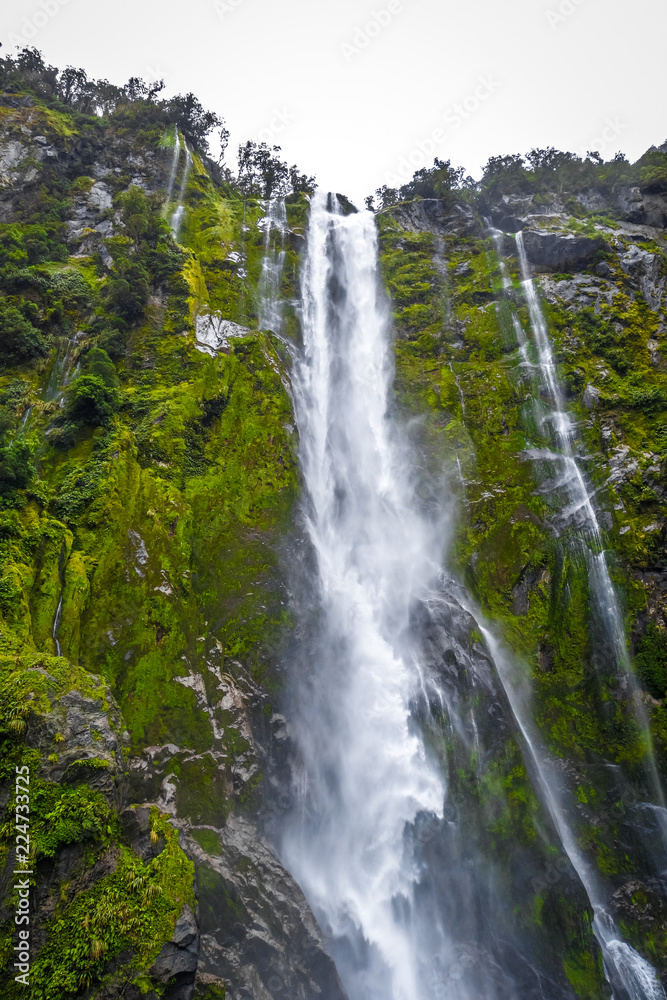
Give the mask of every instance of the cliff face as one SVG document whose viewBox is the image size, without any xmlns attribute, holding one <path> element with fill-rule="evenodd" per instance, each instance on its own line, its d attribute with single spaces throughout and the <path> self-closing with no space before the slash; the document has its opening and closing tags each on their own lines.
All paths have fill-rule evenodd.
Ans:
<svg viewBox="0 0 667 1000">
<path fill-rule="evenodd" d="M 260 329 L 262 259 L 267 243 L 264 204 L 221 178 L 218 169 L 193 148 L 190 165 L 180 133 L 146 118 L 142 101 L 101 119 L 16 91 L 0 103 L 0 421 L 0 643 L 3 895 L 2 926 L 3 996 L 24 996 L 12 981 L 15 766 L 31 767 L 33 995 L 198 998 L 345 997 L 304 897 L 265 839 L 290 804 L 283 779 L 289 768 L 289 738 L 282 713 L 282 668 L 295 627 L 288 566 L 298 542 L 298 478 L 288 352 L 276 336 Z M 458 511 L 449 562 L 524 665 L 534 690 L 534 714 L 550 754 L 562 760 L 577 800 L 576 833 L 613 887 L 617 918 L 637 951 L 666 971 L 667 906 L 657 862 L 639 850 L 633 807 L 644 798 L 645 745 L 635 720 L 638 707 L 649 717 L 658 770 L 667 776 L 667 579 L 664 562 L 667 380 L 663 361 L 667 298 L 667 190 L 654 170 L 642 182 L 505 192 L 502 180 L 480 197 L 419 198 L 378 212 L 382 274 L 394 309 L 397 401 L 405 416 L 418 418 L 427 499 L 448 482 Z M 538 843 L 539 809 L 511 715 L 492 675 L 484 642 L 448 583 L 434 602 L 414 612 L 428 667 L 465 702 L 488 707 L 481 752 L 432 734 L 462 815 L 472 803 L 468 832 L 503 876 L 515 907 L 506 938 L 530 937 L 558 996 L 603 997 L 606 989 L 586 901 L 551 832 Z M 606 640 L 591 627 L 588 573 L 573 541 L 577 512 L 562 520 L 547 456 L 530 452 L 536 389 L 516 338 L 530 323 L 518 271 L 516 232 L 535 271 L 588 478 L 592 483 L 640 684 L 631 691 L 607 666 Z M 282 282 L 286 330 L 298 341 L 295 301 L 308 201 L 289 196 Z M 426 834 L 423 849 L 436 869 L 439 851 L 461 848 Z M 479 958 L 463 948 L 460 975 L 472 975 Z M 182 188 L 184 214 L 177 238 L 171 228 Z"/>
<path fill-rule="evenodd" d="M 13 807 L 13 766 L 24 761 L 32 765 L 34 886 L 33 996 L 123 995 L 191 996 L 196 973 L 198 996 L 222 997 L 226 980 L 244 997 L 274 996 L 266 983 L 279 983 L 295 997 L 338 987 L 334 967 L 321 949 L 320 934 L 298 888 L 263 844 L 256 820 L 267 759 L 281 722 L 272 707 L 279 684 L 276 653 L 291 619 L 279 558 L 281 540 L 290 529 L 297 482 L 286 351 L 271 334 L 257 332 L 257 289 L 264 243 L 262 206 L 216 184 L 197 153 L 187 175 L 184 141 L 171 130 L 143 128 L 130 114 L 108 126 L 21 95 L 7 95 L 2 106 L 3 440 L 2 576 L 0 586 L 3 694 L 3 809 Z M 177 244 L 161 215 L 172 216 L 177 196 L 162 209 L 174 169 L 176 192 L 186 179 L 188 211 Z M 151 878 L 159 922 L 131 916 L 146 903 L 137 880 Z M 3 906 L 3 964 L 11 956 L 14 912 L 9 894 Z M 79 924 L 91 900 L 120 908 L 120 916 Z M 44 848 L 37 831 L 49 829 L 61 800 L 70 820 Z M 14 856 L 11 823 L 4 826 L 5 891 L 11 891 Z M 296 241 L 306 206 L 299 199 L 290 209 Z M 5 965 L 3 995 L 20 995 Z M 286 287 L 296 271 L 296 256 L 290 249 Z M 301 941 L 298 962 L 288 952 L 288 941 Z M 210 313 L 235 320 L 221 328 Z"/>
<path fill-rule="evenodd" d="M 654 759 L 664 782 L 666 761 L 666 625 L 664 420 L 667 384 L 663 358 L 667 297 L 666 195 L 621 187 L 567 193 L 555 189 L 532 196 L 497 193 L 497 200 L 470 206 L 447 199 L 427 199 L 388 207 L 379 214 L 382 265 L 396 324 L 396 382 L 399 404 L 419 422 L 429 497 L 437 494 L 443 467 L 459 508 L 450 559 L 490 620 L 502 623 L 504 638 L 529 675 L 533 714 L 550 758 L 557 761 L 576 805 L 569 817 L 579 843 L 595 860 L 596 871 L 609 882 L 614 913 L 629 941 L 665 975 L 667 947 L 661 837 L 658 819 L 638 803 L 651 796 L 646 777 L 647 750 L 636 719 L 649 718 Z M 581 913 L 566 859 L 540 854 L 532 793 L 534 783 L 517 757 L 516 730 L 489 677 L 467 696 L 490 701 L 480 749 L 449 748 L 449 780 L 463 808 L 475 796 L 487 824 L 468 831 L 469 843 L 482 839 L 483 852 L 515 880 L 506 890 L 516 899 L 517 931 L 525 937 L 548 927 L 571 987 L 580 996 L 604 996 L 600 966 L 585 923 L 574 930 Z M 567 508 L 549 448 L 544 422 L 550 422 L 551 391 L 524 348 L 531 321 L 519 270 L 518 231 L 531 266 L 554 347 L 566 408 L 573 416 L 575 451 L 592 490 L 613 581 L 619 593 L 639 689 L 616 673 L 613 637 L 596 626 L 588 565 L 578 538 L 584 519 L 576 504 Z M 450 611 L 443 635 L 435 611 L 418 626 L 427 643 L 426 661 L 445 673 L 460 699 L 475 672 L 457 645 Z"/>
</svg>

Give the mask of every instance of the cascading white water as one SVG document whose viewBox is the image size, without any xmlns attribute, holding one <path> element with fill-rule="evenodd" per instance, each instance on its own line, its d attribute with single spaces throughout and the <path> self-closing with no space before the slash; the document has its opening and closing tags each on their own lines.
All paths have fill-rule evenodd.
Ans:
<svg viewBox="0 0 667 1000">
<path fill-rule="evenodd" d="M 62 617 L 63 595 L 61 592 L 52 628 L 52 637 L 55 647 L 55 655 L 59 657 L 61 654 L 61 647 L 58 638 L 58 633 Z"/>
<path fill-rule="evenodd" d="M 547 325 L 532 278 L 523 238 L 520 231 L 516 237 L 523 287 L 528 307 L 540 371 L 545 382 L 552 407 L 545 420 L 551 422 L 556 446 L 560 449 L 558 454 L 551 455 L 552 460 L 563 462 L 564 472 L 561 483 L 569 493 L 570 503 L 563 513 L 563 520 L 567 521 L 578 516 L 578 533 L 583 542 L 588 568 L 589 583 L 597 615 L 603 626 L 616 668 L 626 677 L 632 688 L 636 688 L 627 648 L 622 612 L 611 580 L 598 519 L 583 476 L 573 452 L 574 428 L 565 406 L 556 368 Z M 646 713 L 635 691 L 633 699 L 638 720 L 648 742 L 647 762 L 652 791 L 661 806 L 666 805 L 650 742 L 650 734 Z"/>
<path fill-rule="evenodd" d="M 283 322 L 283 312 L 280 291 L 285 259 L 285 239 L 288 229 L 285 200 L 281 197 L 270 198 L 264 223 L 265 227 L 265 248 L 259 285 L 259 301 L 258 322 L 261 329 L 270 330 L 276 334 L 281 334 Z M 272 248 L 272 233 L 276 234 L 276 246 Z"/>
<path fill-rule="evenodd" d="M 426 753 L 422 737 L 411 725 L 410 701 L 420 682 L 418 661 L 407 637 L 409 606 L 437 572 L 442 545 L 432 527 L 417 513 L 409 481 L 410 459 L 388 415 L 388 392 L 392 370 L 387 317 L 377 285 L 377 237 L 372 213 L 343 216 L 335 199 L 328 209 L 326 195 L 317 192 L 312 201 L 306 261 L 302 279 L 304 356 L 294 371 L 302 466 L 309 497 L 307 523 L 317 562 L 323 643 L 319 645 L 311 684 L 302 700 L 300 725 L 302 816 L 288 831 L 282 850 L 291 872 L 297 877 L 322 925 L 328 925 L 333 938 L 346 939 L 355 959 L 339 957 L 338 966 L 351 1000 L 426 1000 L 420 985 L 418 945 L 409 924 L 417 872 L 404 832 L 420 813 L 442 814 L 445 791 L 442 779 Z"/>
<path fill-rule="evenodd" d="M 665 1000 L 665 992 L 653 968 L 624 940 L 606 906 L 605 894 L 595 870 L 581 850 L 568 820 L 565 798 L 560 777 L 541 745 L 531 718 L 528 698 L 501 646 L 489 630 L 480 626 L 492 655 L 496 669 L 537 772 L 544 801 L 560 838 L 563 848 L 583 885 L 594 913 L 593 930 L 602 951 L 606 976 L 614 991 L 614 1000 Z"/>
<path fill-rule="evenodd" d="M 166 200 L 164 204 L 167 209 L 172 198 L 176 175 L 181 149 L 181 138 L 177 125 L 174 128 L 174 142 L 170 172 L 168 183 Z"/>
<path fill-rule="evenodd" d="M 183 140 L 186 156 L 179 192 L 178 204 L 171 218 L 170 224 L 174 238 L 178 238 L 183 219 L 185 212 L 184 200 L 188 180 L 193 161 L 192 156 L 185 140 Z"/>
</svg>

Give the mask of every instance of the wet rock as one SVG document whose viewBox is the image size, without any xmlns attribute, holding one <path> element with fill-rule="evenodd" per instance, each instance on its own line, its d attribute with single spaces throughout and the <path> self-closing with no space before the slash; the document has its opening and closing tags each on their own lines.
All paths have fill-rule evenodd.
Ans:
<svg viewBox="0 0 667 1000">
<path fill-rule="evenodd" d="M 588 384 L 584 390 L 582 402 L 586 409 L 590 411 L 596 408 L 601 392 L 601 391 L 591 384 Z"/>
<path fill-rule="evenodd" d="M 300 889 L 263 840 L 258 828 L 248 820 L 232 815 L 223 831 L 221 856 L 209 856 L 186 830 L 183 834 L 183 847 L 195 861 L 199 888 L 200 928 L 201 933 L 197 988 L 224 981 L 236 1000 L 272 1000 L 277 995 L 289 996 L 293 1000 L 307 1000 L 319 996 L 332 1000 L 347 1000 L 333 963 L 325 951 L 321 932 Z"/>
<path fill-rule="evenodd" d="M 196 323 L 196 350 L 214 357 L 219 353 L 229 353 L 231 339 L 250 336 L 253 331 L 229 320 L 224 319 L 218 314 L 206 314 L 197 316 Z"/>
<path fill-rule="evenodd" d="M 468 206 L 456 205 L 446 208 L 441 199 L 423 199 L 423 200 L 400 204 L 384 210 L 395 218 L 400 227 L 409 232 L 431 232 L 438 235 L 475 235 L 482 236 L 483 229 Z"/>
<path fill-rule="evenodd" d="M 660 259 L 658 255 L 641 249 L 633 243 L 620 258 L 620 263 L 623 270 L 634 282 L 640 289 L 644 297 L 652 309 L 656 311 L 660 308 L 666 284 L 660 273 Z"/>
<path fill-rule="evenodd" d="M 498 227 L 499 229 L 506 233 L 516 233 L 522 230 L 527 226 L 525 221 L 514 216 L 508 215 L 499 220 Z"/>
<path fill-rule="evenodd" d="M 523 239 L 527 257 L 531 264 L 551 270 L 564 272 L 580 270 L 593 260 L 599 251 L 605 247 L 604 239 L 539 232 L 532 229 L 524 232 Z"/>
</svg>

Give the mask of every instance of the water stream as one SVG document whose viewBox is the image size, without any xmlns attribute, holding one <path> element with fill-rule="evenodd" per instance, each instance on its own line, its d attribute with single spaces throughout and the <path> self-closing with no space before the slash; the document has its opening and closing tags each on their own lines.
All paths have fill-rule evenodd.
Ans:
<svg viewBox="0 0 667 1000">
<path fill-rule="evenodd" d="M 185 159 L 179 192 L 177 206 L 172 215 L 170 223 L 173 236 L 177 239 L 181 228 L 185 212 L 184 200 L 188 181 L 193 162 L 192 155 L 184 139 L 183 143 L 185 150 Z M 180 149 L 180 138 L 179 140 L 179 151 Z"/>
<path fill-rule="evenodd" d="M 304 356 L 294 370 L 302 465 L 308 491 L 307 528 L 316 557 L 321 616 L 316 668 L 301 705 L 301 821 L 288 833 L 283 854 L 319 917 L 339 946 L 333 950 L 351 1000 L 420 999 L 418 956 L 409 919 L 419 872 L 403 836 L 419 813 L 443 814 L 444 782 L 411 721 L 410 702 L 420 682 L 418 662 L 407 635 L 411 602 L 436 574 L 442 543 L 416 511 L 407 476 L 410 460 L 388 417 L 388 394 L 392 370 L 387 315 L 378 290 L 376 230 L 372 213 L 343 216 L 335 199 L 328 209 L 326 196 L 317 192 L 312 201 L 307 255 L 302 281 Z"/>
<path fill-rule="evenodd" d="M 165 204 L 166 209 L 171 202 L 180 155 L 181 149 L 181 137 L 177 126 L 174 127 L 174 143 L 172 157 Z"/>
<path fill-rule="evenodd" d="M 629 690 L 636 716 L 646 742 L 646 759 L 649 781 L 653 796 L 664 809 L 665 800 L 653 754 L 647 716 L 637 687 L 628 652 L 622 612 L 610 575 L 602 534 L 593 500 L 593 491 L 588 487 L 574 452 L 575 428 L 566 407 L 557 373 L 549 332 L 532 276 L 524 245 L 523 235 L 520 231 L 516 237 L 523 288 L 528 308 L 539 369 L 546 391 L 548 402 L 542 423 L 551 427 L 554 450 L 549 456 L 550 460 L 562 467 L 558 486 L 564 490 L 569 499 L 560 516 L 561 525 L 575 525 L 577 542 L 587 562 L 589 585 L 600 633 L 604 638 L 604 647 L 620 676 L 623 686 Z"/>
<path fill-rule="evenodd" d="M 280 291 L 286 254 L 285 249 L 285 241 L 288 230 L 286 207 L 284 197 L 275 197 L 270 200 L 264 221 L 265 231 L 265 246 L 259 285 L 259 302 L 258 321 L 260 329 L 269 330 L 278 335 L 282 333 L 283 319 L 283 302 L 280 296 Z"/>
<path fill-rule="evenodd" d="M 307 586 L 313 625 L 302 630 L 301 654 L 305 662 L 290 700 L 290 726 L 296 743 L 291 773 L 298 806 L 284 820 L 280 844 L 282 859 L 300 884 L 320 924 L 350 1000 L 565 1000 L 573 994 L 541 967 L 549 942 L 512 925 L 520 885 L 492 859 L 481 782 L 498 742 L 516 733 L 545 814 L 537 827 L 546 852 L 562 849 L 584 908 L 588 900 L 614 1000 L 666 1000 L 654 970 L 621 938 L 607 906 L 608 890 L 578 843 L 571 820 L 573 805 L 562 767 L 546 753 L 532 719 L 530 691 L 522 674 L 484 624 L 471 599 L 441 572 L 447 523 L 426 515 L 415 491 L 418 458 L 392 416 L 392 354 L 389 313 L 379 287 L 377 233 L 371 213 L 344 214 L 334 196 L 313 195 L 301 285 L 303 350 L 294 354 L 293 389 L 306 494 L 303 517 L 315 564 Z M 584 511 L 593 583 L 608 580 L 612 596 L 600 592 L 600 608 L 617 610 L 592 503 L 571 449 L 571 424 L 563 408 L 545 328 L 534 333 L 553 408 L 549 417 L 565 469 L 570 501 Z M 474 763 L 478 793 L 453 800 L 446 774 L 458 744 Z M 266 316 L 275 315 L 277 248 L 267 239 Z M 523 281 L 534 325 L 542 314 L 529 276 Z M 486 641 L 478 646 L 472 638 L 478 628 Z M 424 637 L 431 643 L 431 659 L 425 655 Z M 511 864 L 521 866 L 520 849 Z"/>
</svg>

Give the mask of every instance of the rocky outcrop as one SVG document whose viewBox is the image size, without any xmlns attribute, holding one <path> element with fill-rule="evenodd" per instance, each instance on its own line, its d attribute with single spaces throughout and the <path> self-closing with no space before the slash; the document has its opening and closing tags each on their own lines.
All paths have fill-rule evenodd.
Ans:
<svg viewBox="0 0 667 1000">
<path fill-rule="evenodd" d="M 605 241 L 601 238 L 595 238 L 547 233 L 534 230 L 527 230 L 522 234 L 527 257 L 533 266 L 556 272 L 564 272 L 581 270 L 595 260 L 599 252 L 605 250 Z"/>
<path fill-rule="evenodd" d="M 233 814 L 220 834 L 222 847 L 219 854 L 201 846 L 194 830 L 183 830 L 183 842 L 186 850 L 196 862 L 201 936 L 197 981 L 198 989 L 211 984 L 225 983 L 236 1000 L 275 1000 L 279 998 L 306 1000 L 319 995 L 329 1000 L 346 1000 L 332 960 L 325 952 L 322 936 L 303 894 L 263 839 L 255 823 Z"/>
<path fill-rule="evenodd" d="M 445 201 L 438 199 L 424 199 L 417 201 L 402 203 L 385 210 L 393 217 L 401 228 L 409 232 L 432 232 L 438 235 L 481 235 L 482 230 L 479 222 L 469 206 L 460 204 L 448 205 Z"/>
</svg>

